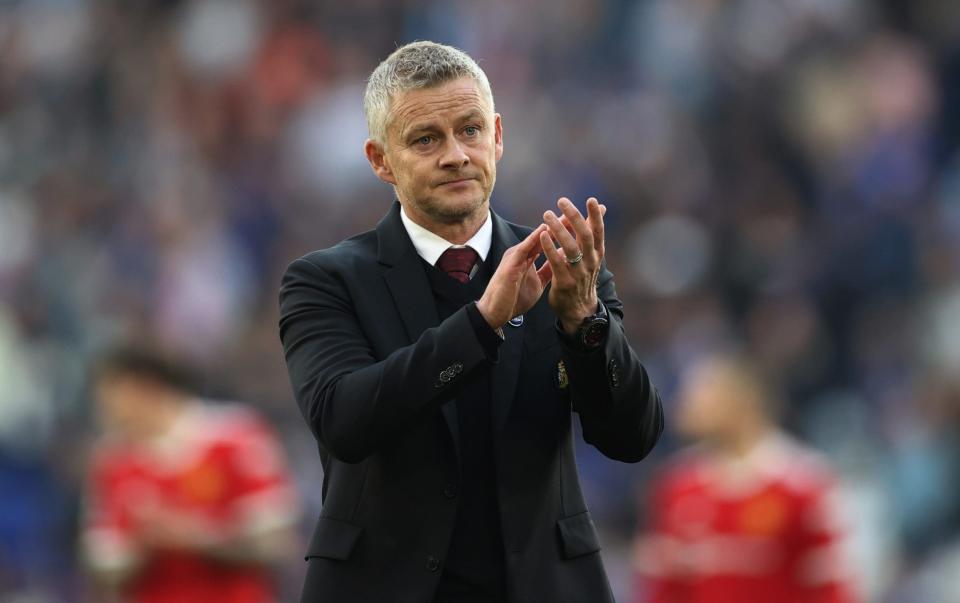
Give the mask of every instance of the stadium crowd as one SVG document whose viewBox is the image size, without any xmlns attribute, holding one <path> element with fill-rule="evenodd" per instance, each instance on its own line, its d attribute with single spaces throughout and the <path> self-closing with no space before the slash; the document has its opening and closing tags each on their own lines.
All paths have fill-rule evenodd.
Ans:
<svg viewBox="0 0 960 603">
<path fill-rule="evenodd" d="M 84 476 L 97 425 L 89 385 L 90 362 L 106 344 L 121 338 L 160 342 L 204 374 L 206 395 L 252 402 L 283 436 L 308 517 L 320 506 L 316 448 L 292 401 L 277 334 L 278 278 L 290 260 L 369 227 L 389 208 L 390 193 L 371 173 L 361 151 L 366 132 L 361 106 L 364 76 L 399 43 L 428 38 L 463 47 L 487 70 L 503 120 L 506 150 L 493 200 L 494 209 L 511 220 L 530 224 L 562 194 L 581 204 L 592 194 L 607 205 L 608 256 L 623 300 L 630 339 L 662 392 L 670 433 L 671 402 L 681 371 L 701 353 L 736 342 L 778 381 L 787 428 L 831 458 L 841 476 L 855 571 L 871 601 L 958 601 L 949 579 L 960 567 L 960 4 L 942 0 L 560 0 L 405 0 L 8 0 L 0 3 L 0 487 L 0 594 L 4 601 L 82 601 L 85 579 L 77 546 Z M 596 462 L 599 453 L 584 446 L 579 458 L 615 588 L 624 598 L 631 586 L 630 540 L 644 520 L 645 486 L 663 458 L 683 442 L 669 434 L 650 460 L 638 466 Z"/>
</svg>

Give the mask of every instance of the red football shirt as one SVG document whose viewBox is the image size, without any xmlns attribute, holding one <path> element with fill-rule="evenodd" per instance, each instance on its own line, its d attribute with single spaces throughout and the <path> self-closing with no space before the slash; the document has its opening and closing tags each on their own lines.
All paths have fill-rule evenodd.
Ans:
<svg viewBox="0 0 960 603">
<path fill-rule="evenodd" d="M 292 523 L 296 519 L 297 499 L 287 473 L 281 446 L 266 425 L 254 413 L 239 406 L 209 406 L 197 403 L 184 412 L 167 435 L 150 443 L 104 442 L 95 453 L 90 473 L 85 542 L 90 563 L 102 569 L 135 569 L 132 579 L 124 585 L 123 600 L 135 603 L 271 603 L 275 600 L 268 569 L 260 565 L 231 563 L 194 551 L 143 547 L 138 520 L 146 510 L 157 510 L 173 516 L 209 542 L 222 542 L 233 537 Z"/>
<path fill-rule="evenodd" d="M 813 453 L 785 436 L 772 436 L 740 463 L 723 463 L 698 450 L 684 455 L 656 481 L 649 507 L 651 519 L 647 532 L 638 536 L 635 559 L 638 581 L 635 601 L 654 603 L 849 603 L 856 600 L 845 572 L 837 515 L 833 500 L 833 478 L 826 464 Z"/>
</svg>

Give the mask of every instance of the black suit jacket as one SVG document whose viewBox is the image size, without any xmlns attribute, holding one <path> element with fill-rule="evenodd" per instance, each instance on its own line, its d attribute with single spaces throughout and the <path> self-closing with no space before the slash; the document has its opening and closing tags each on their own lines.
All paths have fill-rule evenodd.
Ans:
<svg viewBox="0 0 960 603">
<path fill-rule="evenodd" d="M 581 492 L 575 462 L 571 411 L 579 413 L 584 439 L 612 459 L 633 463 L 643 458 L 657 442 L 663 426 L 661 401 L 622 331 L 622 303 L 617 299 L 612 274 L 604 268 L 597 289 L 612 318 L 606 345 L 590 355 L 581 354 L 560 339 L 546 295 L 525 316 L 521 327 L 505 326 L 506 339 L 496 359 L 488 357 L 464 307 L 441 323 L 421 260 L 403 227 L 397 203 L 375 229 L 294 261 L 284 274 L 280 294 L 280 332 L 294 393 L 303 416 L 318 441 L 324 471 L 322 510 L 307 551 L 308 569 L 302 599 L 303 603 L 429 603 L 436 588 L 455 518 L 459 475 L 456 407 L 454 403 L 464 376 L 491 364 L 491 397 L 498 492 L 510 602 L 597 603 L 613 600 L 599 554 L 598 537 Z M 506 249 L 522 240 L 531 230 L 493 216 L 492 265 L 496 266 Z"/>
</svg>

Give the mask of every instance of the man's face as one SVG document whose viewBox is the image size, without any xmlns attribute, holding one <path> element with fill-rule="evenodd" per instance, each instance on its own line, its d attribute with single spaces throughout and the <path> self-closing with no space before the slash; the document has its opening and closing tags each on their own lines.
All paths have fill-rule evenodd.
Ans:
<svg viewBox="0 0 960 603">
<path fill-rule="evenodd" d="M 730 431 L 731 425 L 742 411 L 735 380 L 720 366 L 707 363 L 690 370 L 684 378 L 679 397 L 680 403 L 676 420 L 677 430 L 683 435 L 695 440 L 711 440 L 722 437 Z"/>
<path fill-rule="evenodd" d="M 495 114 L 473 78 L 461 78 L 433 87 L 407 91 L 394 97 L 388 117 L 385 149 L 368 140 L 367 155 L 378 177 L 395 186 L 399 198 L 407 213 L 419 222 L 442 224 L 460 223 L 486 209 L 496 179 L 496 163 L 502 155 L 502 133 L 500 116 Z"/>
<path fill-rule="evenodd" d="M 154 389 L 144 380 L 131 375 L 108 375 L 100 378 L 96 384 L 96 397 L 101 419 L 105 428 L 116 435 L 133 439 L 137 439 L 150 436 L 153 430 L 154 400 Z"/>
</svg>

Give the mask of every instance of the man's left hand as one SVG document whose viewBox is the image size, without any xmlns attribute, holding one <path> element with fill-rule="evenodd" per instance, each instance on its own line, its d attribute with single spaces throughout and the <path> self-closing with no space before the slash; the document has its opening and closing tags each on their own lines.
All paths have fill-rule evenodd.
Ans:
<svg viewBox="0 0 960 603">
<path fill-rule="evenodd" d="M 605 251 L 603 216 L 607 209 L 592 197 L 587 200 L 587 218 L 583 216 L 569 199 L 564 197 L 558 200 L 559 216 L 552 211 L 545 212 L 544 221 L 550 232 L 540 233 L 540 243 L 548 261 L 538 270 L 542 281 L 552 280 L 548 300 L 566 333 L 573 335 L 585 318 L 596 313 L 598 308 L 597 281 Z"/>
</svg>

